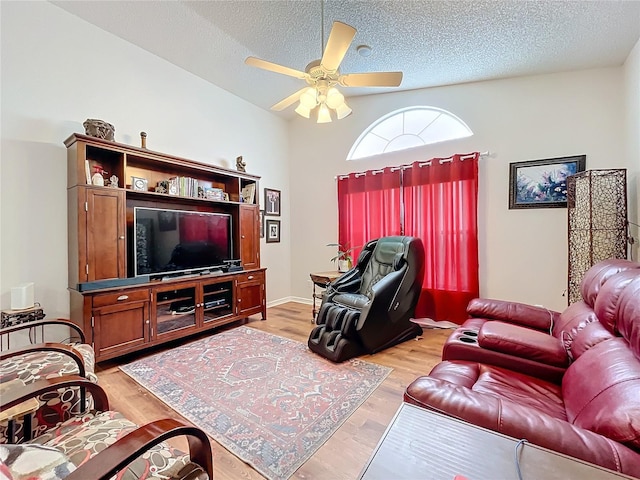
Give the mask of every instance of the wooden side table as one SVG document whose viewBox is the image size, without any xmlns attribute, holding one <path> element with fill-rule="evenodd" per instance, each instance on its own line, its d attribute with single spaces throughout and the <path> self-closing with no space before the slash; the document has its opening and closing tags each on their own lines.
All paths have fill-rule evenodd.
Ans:
<svg viewBox="0 0 640 480">
<path fill-rule="evenodd" d="M 22 417 L 24 418 L 24 440 L 27 441 L 31 439 L 32 428 L 31 421 L 31 413 L 37 411 L 40 406 L 39 401 L 35 398 L 31 398 L 23 402 L 0 413 L 0 422 L 4 421 L 8 421 L 7 436 L 7 443 L 14 443 L 14 437 L 15 419 Z M 23 381 L 19 379 L 15 379 L 8 382 L 0 384 L 0 397 L 3 392 L 13 388 L 21 387 L 25 385 Z"/>
<path fill-rule="evenodd" d="M 313 284 L 312 303 L 313 301 L 312 314 L 312 324 L 316 319 L 317 311 L 316 299 L 322 301 L 324 291 L 331 282 L 342 275 L 342 272 L 334 271 L 327 271 L 323 272 L 309 273 Z M 319 288 L 318 292 L 315 288 Z"/>
<path fill-rule="evenodd" d="M 413 480 L 417 479 L 452 480 L 458 475 L 471 479 L 488 479 L 517 478 L 515 460 L 518 440 L 430 410 L 403 403 L 396 414 L 360 475 L 360 480 Z M 570 479 L 592 479 L 605 480 L 624 479 L 633 480 L 631 477 L 526 442 L 517 449 L 523 479 L 563 480 Z"/>
</svg>

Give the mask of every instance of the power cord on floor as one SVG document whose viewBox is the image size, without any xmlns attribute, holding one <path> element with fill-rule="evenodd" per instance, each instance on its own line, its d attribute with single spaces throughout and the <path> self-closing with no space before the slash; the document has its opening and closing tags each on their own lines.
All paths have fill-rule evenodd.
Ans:
<svg viewBox="0 0 640 480">
<path fill-rule="evenodd" d="M 523 480 L 523 478 L 520 466 L 519 451 L 521 446 L 529 442 L 525 439 L 521 439 L 516 443 L 515 447 L 514 456 L 515 460 L 515 464 L 518 477 L 519 480 Z"/>
</svg>

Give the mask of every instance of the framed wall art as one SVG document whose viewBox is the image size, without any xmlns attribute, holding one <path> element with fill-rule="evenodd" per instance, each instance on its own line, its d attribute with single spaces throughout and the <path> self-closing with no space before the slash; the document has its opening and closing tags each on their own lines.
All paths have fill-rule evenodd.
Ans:
<svg viewBox="0 0 640 480">
<path fill-rule="evenodd" d="M 267 219 L 266 222 L 266 243 L 276 243 L 280 242 L 280 227 L 281 223 L 279 220 L 275 220 Z"/>
<path fill-rule="evenodd" d="M 264 188 L 265 210 L 265 215 L 281 216 L 281 191 L 272 189 Z"/>
<path fill-rule="evenodd" d="M 567 206 L 567 177 L 585 170 L 586 162 L 586 154 L 577 156 L 562 157 L 547 159 L 510 163 L 509 186 L 509 209 L 538 208 L 562 208 Z"/>
</svg>

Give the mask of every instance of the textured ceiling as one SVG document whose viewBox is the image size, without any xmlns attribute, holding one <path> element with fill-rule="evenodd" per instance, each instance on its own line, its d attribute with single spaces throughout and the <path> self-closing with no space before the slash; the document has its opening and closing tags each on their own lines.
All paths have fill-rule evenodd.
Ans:
<svg viewBox="0 0 640 480">
<path fill-rule="evenodd" d="M 51 2 L 72 13 L 256 105 L 266 109 L 303 86 L 303 81 L 244 65 L 244 59 L 251 55 L 302 71 L 310 61 L 321 58 L 322 48 L 322 9 L 324 13 L 324 38 L 328 37 L 332 22 L 338 20 L 356 27 L 357 34 L 341 65 L 342 73 L 403 70 L 404 77 L 400 88 L 343 88 L 345 96 L 397 91 L 508 77 L 621 65 L 640 37 L 640 1 L 547 1 L 495 0 L 483 1 L 407 0 L 325 1 L 323 7 L 320 0 L 255 1 L 233 0 L 201 1 L 74 1 Z M 367 58 L 358 55 L 356 47 L 362 44 L 370 45 L 373 53 Z M 291 107 L 280 114 L 286 117 L 293 113 Z"/>
</svg>

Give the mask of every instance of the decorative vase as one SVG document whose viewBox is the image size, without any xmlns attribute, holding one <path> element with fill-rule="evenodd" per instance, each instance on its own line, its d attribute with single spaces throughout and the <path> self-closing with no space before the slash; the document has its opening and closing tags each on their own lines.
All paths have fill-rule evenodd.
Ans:
<svg viewBox="0 0 640 480">
<path fill-rule="evenodd" d="M 347 259 L 348 260 L 338 260 L 338 271 L 342 273 L 346 272 L 351 269 L 351 260 Z"/>
<path fill-rule="evenodd" d="M 104 178 L 101 173 L 97 172 L 92 176 L 92 184 L 95 185 L 100 186 L 104 186 Z"/>
</svg>

